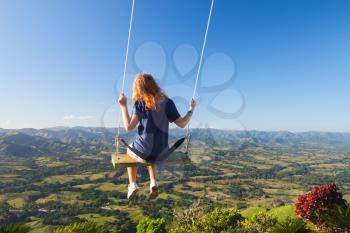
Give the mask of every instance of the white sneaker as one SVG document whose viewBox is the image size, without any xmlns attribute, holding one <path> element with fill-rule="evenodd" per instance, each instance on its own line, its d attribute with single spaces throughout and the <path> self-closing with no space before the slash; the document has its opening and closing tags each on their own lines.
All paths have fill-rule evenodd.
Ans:
<svg viewBox="0 0 350 233">
<path fill-rule="evenodd" d="M 128 193 L 127 198 L 130 200 L 134 198 L 137 194 L 139 190 L 139 188 L 137 184 L 135 183 L 131 183 L 133 184 L 129 184 L 128 187 Z"/>
<path fill-rule="evenodd" d="M 156 183 L 150 185 L 150 190 L 149 199 L 154 199 L 158 196 L 159 192 L 158 191 L 158 187 Z"/>
</svg>

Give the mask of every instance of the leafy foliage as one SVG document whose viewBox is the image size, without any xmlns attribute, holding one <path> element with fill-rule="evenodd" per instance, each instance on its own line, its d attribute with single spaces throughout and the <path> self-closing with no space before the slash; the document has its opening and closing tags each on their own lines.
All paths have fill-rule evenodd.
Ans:
<svg viewBox="0 0 350 233">
<path fill-rule="evenodd" d="M 250 218 L 243 221 L 242 220 L 242 225 L 248 232 L 253 233 L 267 233 L 271 232 L 274 227 L 277 223 L 277 218 L 265 212 L 260 212 L 256 214 L 255 214 Z"/>
<path fill-rule="evenodd" d="M 241 215 L 238 210 L 230 208 L 218 209 L 217 208 L 211 211 L 206 213 L 204 209 L 196 205 L 191 208 L 185 211 L 181 214 L 176 214 L 176 220 L 173 225 L 170 231 L 175 233 L 181 232 L 185 233 L 190 232 L 204 232 L 213 233 L 230 232 L 236 228 L 243 219 Z"/>
<path fill-rule="evenodd" d="M 350 206 L 343 207 L 338 205 L 335 205 L 328 211 L 326 215 L 322 216 L 323 221 L 325 222 L 325 226 L 330 229 L 334 232 L 349 232 L 350 230 Z"/>
<path fill-rule="evenodd" d="M 30 231 L 29 227 L 28 227 L 23 224 L 7 224 L 3 225 L 0 225 L 0 233 L 26 233 Z"/>
<path fill-rule="evenodd" d="M 92 222 L 83 222 L 81 223 L 74 223 L 69 225 L 65 227 L 58 228 L 53 231 L 53 233 L 107 233 L 111 232 L 102 226 L 98 226 L 96 223 Z"/>
<path fill-rule="evenodd" d="M 295 205 L 295 213 L 299 216 L 309 221 L 318 226 L 324 225 L 324 222 L 321 217 L 322 215 L 326 214 L 330 207 L 336 204 L 336 205 L 345 206 L 346 202 L 343 197 L 339 189 L 335 183 L 332 183 L 328 185 L 323 185 L 314 187 L 310 192 L 305 194 L 298 197 L 298 201 Z"/>
<path fill-rule="evenodd" d="M 175 212 L 174 214 L 175 220 L 172 224 L 170 231 L 172 233 L 181 233 L 194 232 L 195 226 L 196 223 L 200 221 L 205 215 L 206 213 L 205 209 L 201 206 L 199 201 L 190 206 L 190 207 L 181 212 Z"/>
<path fill-rule="evenodd" d="M 181 212 L 176 212 L 174 213 L 176 221 L 177 222 L 182 225 L 191 225 L 203 218 L 206 213 L 205 209 L 201 206 L 200 207 L 200 202 L 196 202 L 190 207 Z"/>
<path fill-rule="evenodd" d="M 145 218 L 144 218 L 138 223 L 137 228 L 137 233 L 164 233 L 166 232 L 165 225 L 165 219 L 163 218 L 154 219 L 147 217 Z"/>
<path fill-rule="evenodd" d="M 224 209 L 215 209 L 214 211 L 210 212 L 204 216 L 204 218 L 198 223 L 197 228 L 203 232 L 211 232 L 213 233 L 226 231 L 230 229 L 234 229 L 243 218 L 240 213 L 236 210 L 231 208 L 228 208 Z"/>
<path fill-rule="evenodd" d="M 311 231 L 307 229 L 306 224 L 302 219 L 298 218 L 287 218 L 285 221 L 277 223 L 273 230 L 273 233 L 307 233 Z"/>
</svg>

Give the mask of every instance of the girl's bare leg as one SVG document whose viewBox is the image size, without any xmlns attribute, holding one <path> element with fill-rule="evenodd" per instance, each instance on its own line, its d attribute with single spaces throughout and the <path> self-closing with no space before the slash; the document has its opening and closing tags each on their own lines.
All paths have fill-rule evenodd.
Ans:
<svg viewBox="0 0 350 233">
<path fill-rule="evenodd" d="M 129 167 L 127 168 L 129 180 L 130 185 L 132 183 L 136 183 L 137 173 L 138 167 Z"/>
<path fill-rule="evenodd" d="M 152 180 L 154 181 L 156 180 L 156 176 L 157 174 L 156 169 L 156 165 L 150 165 L 152 166 L 148 166 L 148 170 L 151 182 Z"/>
<path fill-rule="evenodd" d="M 158 187 L 156 181 L 157 172 L 156 171 L 156 166 L 154 165 L 150 165 L 152 166 L 148 166 L 148 170 L 150 178 L 150 192 L 149 199 L 153 199 L 157 197 L 158 195 Z"/>
</svg>

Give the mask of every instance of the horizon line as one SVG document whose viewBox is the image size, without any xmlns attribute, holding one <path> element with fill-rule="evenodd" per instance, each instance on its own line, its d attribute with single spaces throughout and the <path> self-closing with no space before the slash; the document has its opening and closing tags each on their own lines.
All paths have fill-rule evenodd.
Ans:
<svg viewBox="0 0 350 233">
<path fill-rule="evenodd" d="M 343 133 L 350 134 L 350 131 L 336 131 L 316 130 L 266 130 L 248 129 L 244 130 L 234 129 L 226 129 L 220 128 L 208 127 L 204 128 L 197 127 L 191 129 L 209 129 L 213 130 L 230 131 L 242 132 L 246 131 L 267 132 L 278 132 L 299 133 Z M 118 127 L 113 127 L 97 126 L 53 126 L 51 127 L 36 128 L 34 127 L 12 128 L 4 128 L 0 127 L 0 130 L 21 130 L 25 129 L 42 130 L 46 129 L 63 128 L 71 128 L 69 129 L 78 128 L 98 128 L 113 129 L 117 129 Z M 176 128 L 170 127 L 169 130 L 177 129 L 180 130 L 186 130 L 181 128 Z M 119 128 L 123 129 L 123 127 L 120 127 Z"/>
</svg>

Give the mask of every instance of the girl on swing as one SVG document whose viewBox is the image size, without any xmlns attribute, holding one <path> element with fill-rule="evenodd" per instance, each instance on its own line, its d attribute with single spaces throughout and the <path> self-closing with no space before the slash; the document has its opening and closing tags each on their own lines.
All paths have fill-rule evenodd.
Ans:
<svg viewBox="0 0 350 233">
<path fill-rule="evenodd" d="M 151 74 L 141 73 L 136 75 L 133 85 L 132 101 L 134 105 L 133 113 L 130 118 L 127 106 L 127 99 L 125 95 L 121 94 L 118 100 L 121 109 L 123 122 L 126 131 L 130 131 L 138 125 L 138 131 L 135 139 L 131 145 L 131 147 L 147 157 L 144 160 L 128 149 L 126 153 L 136 161 L 145 163 L 147 160 L 156 161 L 158 156 L 169 149 L 168 144 L 168 137 L 169 123 L 174 122 L 178 127 L 183 128 L 188 124 L 195 108 L 196 102 L 192 99 L 190 103 L 189 110 L 185 116 L 181 117 L 174 103 L 159 86 Z M 139 189 L 136 183 L 137 171 L 138 167 L 128 167 L 127 170 L 129 179 L 128 192 L 127 196 L 129 200 L 135 197 Z M 150 178 L 150 190 L 149 199 L 157 198 L 158 194 L 158 187 L 156 181 L 156 165 L 147 166 Z"/>
</svg>

